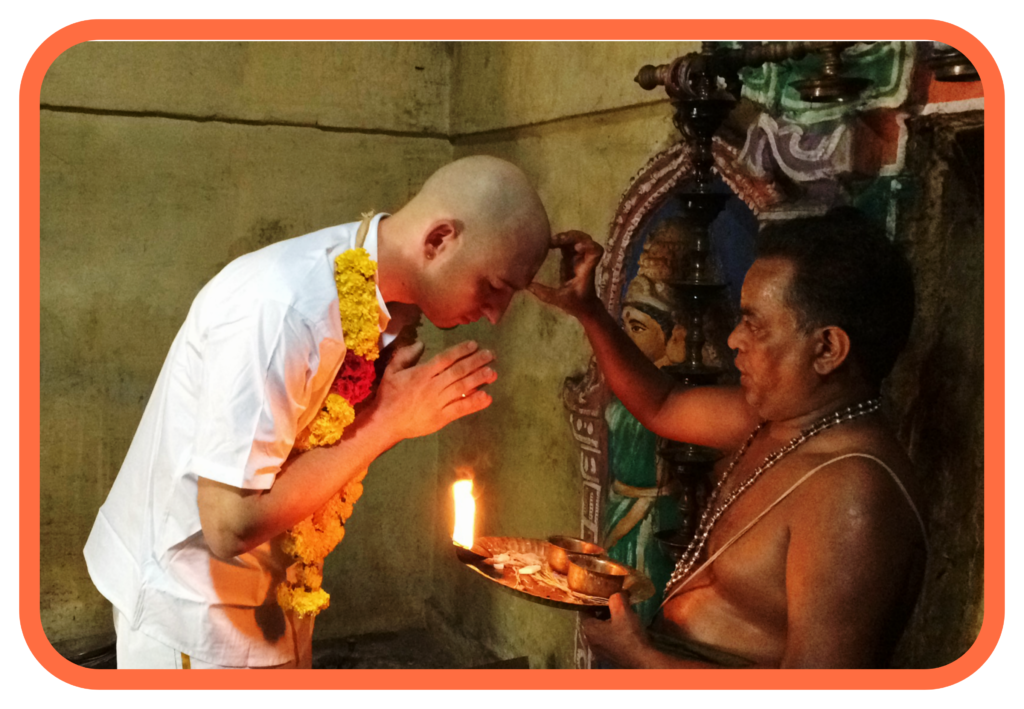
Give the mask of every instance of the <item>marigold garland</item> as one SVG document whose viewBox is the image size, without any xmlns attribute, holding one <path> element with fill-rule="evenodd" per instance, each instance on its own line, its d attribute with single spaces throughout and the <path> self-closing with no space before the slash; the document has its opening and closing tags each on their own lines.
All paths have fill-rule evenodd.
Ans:
<svg viewBox="0 0 1024 709">
<path fill-rule="evenodd" d="M 378 358 L 379 323 L 375 276 L 377 266 L 365 249 L 355 248 L 340 254 L 335 261 L 335 278 L 347 352 L 336 379 L 317 416 L 296 438 L 294 448 L 300 451 L 335 444 L 355 418 L 354 406 L 370 395 L 374 375 L 373 361 Z M 344 537 L 344 526 L 363 490 L 361 482 L 366 474 L 365 470 L 358 474 L 319 510 L 297 524 L 286 533 L 282 548 L 298 562 L 290 572 L 294 577 L 280 584 L 277 590 L 277 601 L 282 608 L 302 616 L 315 615 L 329 606 L 329 594 L 321 588 L 323 560 Z"/>
<path fill-rule="evenodd" d="M 332 388 L 335 393 L 354 404 L 360 402 L 369 396 L 375 376 L 374 365 L 369 361 L 348 350 L 342 366 Z"/>
<path fill-rule="evenodd" d="M 354 408 L 344 397 L 332 392 L 327 397 L 319 413 L 313 421 L 297 436 L 294 447 L 303 451 L 315 447 L 330 445 L 338 441 L 344 429 L 354 421 L 355 415 Z"/>
<path fill-rule="evenodd" d="M 356 248 L 345 252 L 336 258 L 335 277 L 339 299 L 339 307 L 344 330 L 344 337 L 347 348 L 359 356 L 371 362 L 378 358 L 379 319 L 375 283 L 376 263 L 371 260 L 366 249 Z"/>
</svg>

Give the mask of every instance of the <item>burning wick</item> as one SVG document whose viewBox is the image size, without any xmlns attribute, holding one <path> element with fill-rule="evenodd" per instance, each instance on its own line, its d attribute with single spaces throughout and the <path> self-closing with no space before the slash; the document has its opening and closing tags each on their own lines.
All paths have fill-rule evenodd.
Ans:
<svg viewBox="0 0 1024 709">
<path fill-rule="evenodd" d="M 469 479 L 455 481 L 452 487 L 455 505 L 455 524 L 452 537 L 454 543 L 467 549 L 472 549 L 474 540 L 475 501 L 472 494 L 473 481 Z"/>
</svg>

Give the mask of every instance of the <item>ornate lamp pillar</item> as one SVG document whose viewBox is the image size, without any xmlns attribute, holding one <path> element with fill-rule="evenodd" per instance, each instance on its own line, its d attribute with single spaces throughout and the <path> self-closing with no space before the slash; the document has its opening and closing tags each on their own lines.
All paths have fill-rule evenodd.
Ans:
<svg viewBox="0 0 1024 709">
<path fill-rule="evenodd" d="M 720 85 L 710 66 L 714 61 L 714 44 L 705 42 L 699 54 L 680 57 L 665 67 L 643 67 L 635 80 L 648 90 L 660 84 L 664 86 L 675 110 L 674 123 L 683 135 L 690 139 L 695 149 L 692 175 L 673 196 L 680 204 L 683 227 L 693 248 L 669 281 L 682 300 L 682 314 L 686 327 L 686 356 L 681 363 L 665 367 L 664 371 L 687 385 L 710 385 L 719 381 L 723 370 L 704 362 L 705 320 L 708 309 L 724 292 L 726 284 L 718 280 L 710 267 L 710 225 L 720 214 L 729 196 L 711 191 L 714 161 L 712 150 L 712 138 L 737 102 L 736 96 Z M 714 464 L 720 455 L 715 451 L 683 442 L 659 439 L 658 455 L 680 487 L 678 499 L 682 520 L 680 529 L 660 530 L 655 536 L 674 554 L 684 548 L 695 530 L 698 514 Z"/>
<path fill-rule="evenodd" d="M 692 142 L 695 152 L 691 177 L 681 182 L 673 198 L 680 203 L 684 230 L 688 231 L 693 248 L 669 281 L 684 301 L 683 315 L 687 328 L 685 361 L 663 369 L 688 387 L 717 384 L 725 371 L 704 361 L 705 319 L 712 304 L 723 296 L 726 286 L 710 268 L 711 225 L 723 210 L 730 195 L 712 191 L 714 161 L 712 139 L 738 102 L 741 85 L 737 75 L 741 68 L 776 61 L 800 59 L 814 52 L 824 57 L 821 76 L 793 84 L 803 100 L 813 102 L 842 102 L 857 98 L 871 83 L 866 79 L 841 76 L 841 52 L 853 43 L 823 42 L 780 42 L 750 45 L 733 50 L 705 41 L 700 52 L 678 57 L 667 65 L 642 67 L 634 80 L 646 90 L 663 86 L 675 110 L 673 123 Z M 659 440 L 658 454 L 680 486 L 679 502 L 683 523 L 679 529 L 658 531 L 658 540 L 675 554 L 685 547 L 695 530 L 697 515 L 719 452 L 682 442 Z"/>
</svg>

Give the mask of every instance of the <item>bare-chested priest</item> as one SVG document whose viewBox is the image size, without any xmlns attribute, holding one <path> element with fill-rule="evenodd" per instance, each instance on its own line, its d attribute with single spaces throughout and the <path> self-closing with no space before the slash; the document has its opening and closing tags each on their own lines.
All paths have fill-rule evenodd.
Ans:
<svg viewBox="0 0 1024 709">
<path fill-rule="evenodd" d="M 582 232 L 556 235 L 553 246 L 563 251 L 563 282 L 555 289 L 535 283 L 530 289 L 542 300 L 558 306 L 582 322 L 610 388 L 639 421 L 659 436 L 729 451 L 716 468 L 714 486 L 693 542 L 676 567 L 654 632 L 645 631 L 620 594 L 612 598 L 610 621 L 588 620 L 583 629 L 594 652 L 621 667 L 704 668 L 726 665 L 777 668 L 857 668 L 885 666 L 914 605 L 920 587 L 927 548 L 908 459 L 878 410 L 880 385 L 906 342 L 915 307 L 910 267 L 893 244 L 852 209 L 840 209 L 828 215 L 766 226 L 759 238 L 758 257 L 745 277 L 741 299 L 741 319 L 729 339 L 741 377 L 739 387 L 683 388 L 648 362 L 618 327 L 594 293 L 594 272 L 603 249 Z"/>
</svg>

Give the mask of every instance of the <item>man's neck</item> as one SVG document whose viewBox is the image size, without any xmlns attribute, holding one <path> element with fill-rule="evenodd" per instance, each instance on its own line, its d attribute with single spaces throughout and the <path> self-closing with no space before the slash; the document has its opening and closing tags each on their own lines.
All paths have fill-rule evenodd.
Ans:
<svg viewBox="0 0 1024 709">
<path fill-rule="evenodd" d="M 820 391 L 802 412 L 783 419 L 769 421 L 769 432 L 772 437 L 782 440 L 790 440 L 825 417 L 854 405 L 865 402 L 878 396 L 877 389 L 860 381 Z"/>
<path fill-rule="evenodd" d="M 414 304 L 412 281 L 408 276 L 407 259 L 401 248 L 402 244 L 401 236 L 398 232 L 399 226 L 392 217 L 382 217 L 377 226 L 377 286 L 385 303 L 393 303 Z"/>
</svg>

